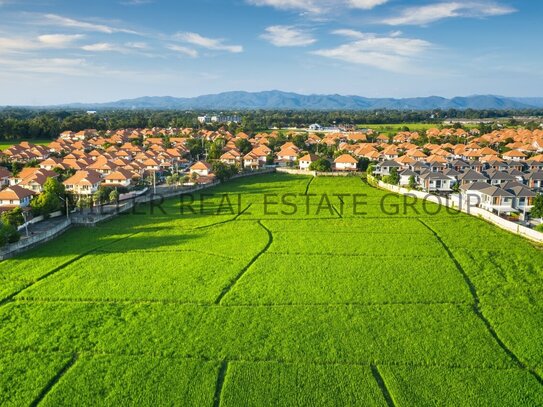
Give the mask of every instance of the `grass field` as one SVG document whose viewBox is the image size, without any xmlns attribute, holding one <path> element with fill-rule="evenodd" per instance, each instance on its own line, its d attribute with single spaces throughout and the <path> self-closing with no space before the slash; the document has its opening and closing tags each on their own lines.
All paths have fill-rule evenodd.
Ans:
<svg viewBox="0 0 543 407">
<path fill-rule="evenodd" d="M 400 131 L 405 127 L 409 128 L 410 131 L 422 132 L 432 128 L 439 128 L 440 124 L 438 123 L 397 123 L 395 124 L 369 124 L 359 125 L 358 128 L 372 129 L 378 132 L 383 133 L 396 133 Z M 476 125 L 465 125 L 466 128 L 476 128 Z"/>
<path fill-rule="evenodd" d="M 8 141 L 0 140 L 0 151 L 6 150 L 7 149 L 16 144 L 18 144 L 23 141 L 28 141 L 33 144 L 38 145 L 46 145 L 52 142 L 52 140 L 14 140 Z"/>
<path fill-rule="evenodd" d="M 399 197 L 385 195 L 356 178 L 312 178 L 274 174 L 234 181 L 204 192 L 212 195 L 195 197 L 195 203 L 171 199 L 159 208 L 139 207 L 139 214 L 125 215 L 92 229 L 72 229 L 58 239 L 14 259 L 0 262 L 0 404 L 8 406 L 31 405 L 85 405 L 282 406 L 534 406 L 543 404 L 543 249 L 475 218 L 430 207 L 427 213 L 420 204 L 405 209 Z M 349 194 L 364 194 L 361 209 Z M 234 210 L 225 206 L 224 193 L 228 193 Z M 288 194 L 288 205 L 281 204 L 283 194 Z"/>
</svg>

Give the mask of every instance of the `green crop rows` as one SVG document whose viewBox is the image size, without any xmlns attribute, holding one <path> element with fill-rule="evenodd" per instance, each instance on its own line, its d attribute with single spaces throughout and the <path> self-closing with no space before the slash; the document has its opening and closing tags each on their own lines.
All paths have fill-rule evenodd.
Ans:
<svg viewBox="0 0 543 407">
<path fill-rule="evenodd" d="M 74 229 L 41 247 L 0 264 L 0 406 L 43 405 L 322 406 L 543 405 L 543 251 L 527 241 L 501 231 L 480 220 L 433 206 L 410 202 L 370 187 L 358 178 L 312 178 L 274 174 L 229 182 L 197 196 L 170 200 L 157 207 L 145 206 L 92 229 Z"/>
</svg>

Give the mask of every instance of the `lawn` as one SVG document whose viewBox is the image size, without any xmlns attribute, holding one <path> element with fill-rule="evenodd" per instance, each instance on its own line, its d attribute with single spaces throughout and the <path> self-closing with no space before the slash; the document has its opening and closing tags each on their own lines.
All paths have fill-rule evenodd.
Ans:
<svg viewBox="0 0 543 407">
<path fill-rule="evenodd" d="M 543 405 L 543 250 L 522 239 L 502 231 L 478 219 L 418 203 L 414 205 L 367 185 L 360 178 L 314 178 L 276 174 L 232 181 L 193 197 L 166 201 L 161 208 L 140 207 L 138 213 L 125 215 L 91 229 L 73 229 L 59 238 L 13 259 L 0 262 L 0 405 L 139 405 L 228 406 L 462 406 L 485 405 L 512 406 Z"/>
<path fill-rule="evenodd" d="M 368 129 L 372 129 L 378 132 L 383 133 L 396 133 L 403 130 L 405 126 L 411 131 L 422 132 L 432 128 L 439 128 L 440 123 L 396 123 L 392 124 L 369 124 L 359 125 L 358 128 Z M 463 127 L 470 128 L 476 128 L 476 125 L 467 125 Z"/>
<path fill-rule="evenodd" d="M 2 151 L 7 149 L 16 144 L 18 144 L 23 141 L 27 141 L 31 143 L 31 144 L 40 145 L 47 145 L 53 141 L 51 140 L 12 140 L 8 141 L 0 140 L 0 151 Z"/>
</svg>

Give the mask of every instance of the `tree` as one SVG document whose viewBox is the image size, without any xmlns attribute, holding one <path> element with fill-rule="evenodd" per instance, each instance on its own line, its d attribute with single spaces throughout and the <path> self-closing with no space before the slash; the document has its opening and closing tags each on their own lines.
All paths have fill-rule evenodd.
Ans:
<svg viewBox="0 0 543 407">
<path fill-rule="evenodd" d="M 331 163 L 327 160 L 323 158 L 319 158 L 319 159 L 315 161 L 310 164 L 309 168 L 311 171 L 326 172 L 330 172 L 331 170 Z"/>
<path fill-rule="evenodd" d="M 359 159 L 357 166 L 358 170 L 362 172 L 365 172 L 368 168 L 370 164 L 370 160 L 367 158 L 363 157 Z"/>
<path fill-rule="evenodd" d="M 119 202 L 119 198 L 120 196 L 118 191 L 116 190 L 112 190 L 109 195 L 109 201 L 116 204 L 117 203 Z"/>
<path fill-rule="evenodd" d="M 389 183 L 387 184 L 397 185 L 399 184 L 400 178 L 397 168 L 393 168 L 390 172 L 390 173 L 391 174 L 384 178 L 384 182 Z"/>
<path fill-rule="evenodd" d="M 3 246 L 9 243 L 17 243 L 20 239 L 20 235 L 15 226 L 1 222 L 0 223 L 0 246 Z"/>
<path fill-rule="evenodd" d="M 373 175 L 373 174 L 375 170 L 375 164 L 372 164 L 368 165 L 367 171 L 366 169 L 367 174 Z"/>
<path fill-rule="evenodd" d="M 252 149 L 253 147 L 251 143 L 247 139 L 241 138 L 236 141 L 235 144 L 239 151 L 244 155 L 248 154 Z"/>
<path fill-rule="evenodd" d="M 418 188 L 417 187 L 417 183 L 415 177 L 413 175 L 409 177 L 409 182 L 408 184 L 409 188 L 414 189 Z"/>
<path fill-rule="evenodd" d="M 55 178 L 48 178 L 44 184 L 42 193 L 31 202 L 31 206 L 34 214 L 47 216 L 47 215 L 64 207 L 63 203 L 66 198 L 65 186 Z"/>
<path fill-rule="evenodd" d="M 214 162 L 212 165 L 213 169 L 213 172 L 217 178 L 218 179 L 222 182 L 223 182 L 229 179 L 238 173 L 238 169 L 236 166 L 232 165 L 228 165 L 224 163 L 220 162 Z"/>
<path fill-rule="evenodd" d="M 22 212 L 22 208 L 21 210 L 20 206 L 9 211 L 3 212 L 1 218 L 1 220 L 4 224 L 9 225 L 16 227 L 20 226 L 24 224 L 24 218 Z"/>
<path fill-rule="evenodd" d="M 534 218 L 543 218 L 543 194 L 538 194 L 534 200 L 533 205 L 534 203 L 534 205 L 531 211 L 531 216 Z"/>
<path fill-rule="evenodd" d="M 103 187 L 102 186 L 94 193 L 93 198 L 94 202 L 100 204 L 107 201 L 111 192 L 111 188 Z"/>
</svg>

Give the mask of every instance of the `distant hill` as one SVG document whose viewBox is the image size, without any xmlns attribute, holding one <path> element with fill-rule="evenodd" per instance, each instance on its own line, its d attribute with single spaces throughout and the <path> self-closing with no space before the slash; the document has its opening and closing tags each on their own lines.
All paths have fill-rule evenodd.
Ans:
<svg viewBox="0 0 543 407">
<path fill-rule="evenodd" d="M 399 99 L 389 98 L 367 98 L 359 96 L 325 95 L 304 95 L 293 93 L 277 91 L 253 92 L 243 92 L 239 91 L 208 95 L 191 98 L 159 97 L 145 97 L 98 104 L 72 104 L 54 107 L 94 109 L 131 109 L 220 110 L 235 110 L 254 109 L 277 110 L 372 110 L 376 109 L 413 110 L 454 109 L 520 109 L 539 108 L 543 107 L 543 98 L 515 98 L 487 95 L 479 95 L 449 99 L 437 96 Z"/>
</svg>

